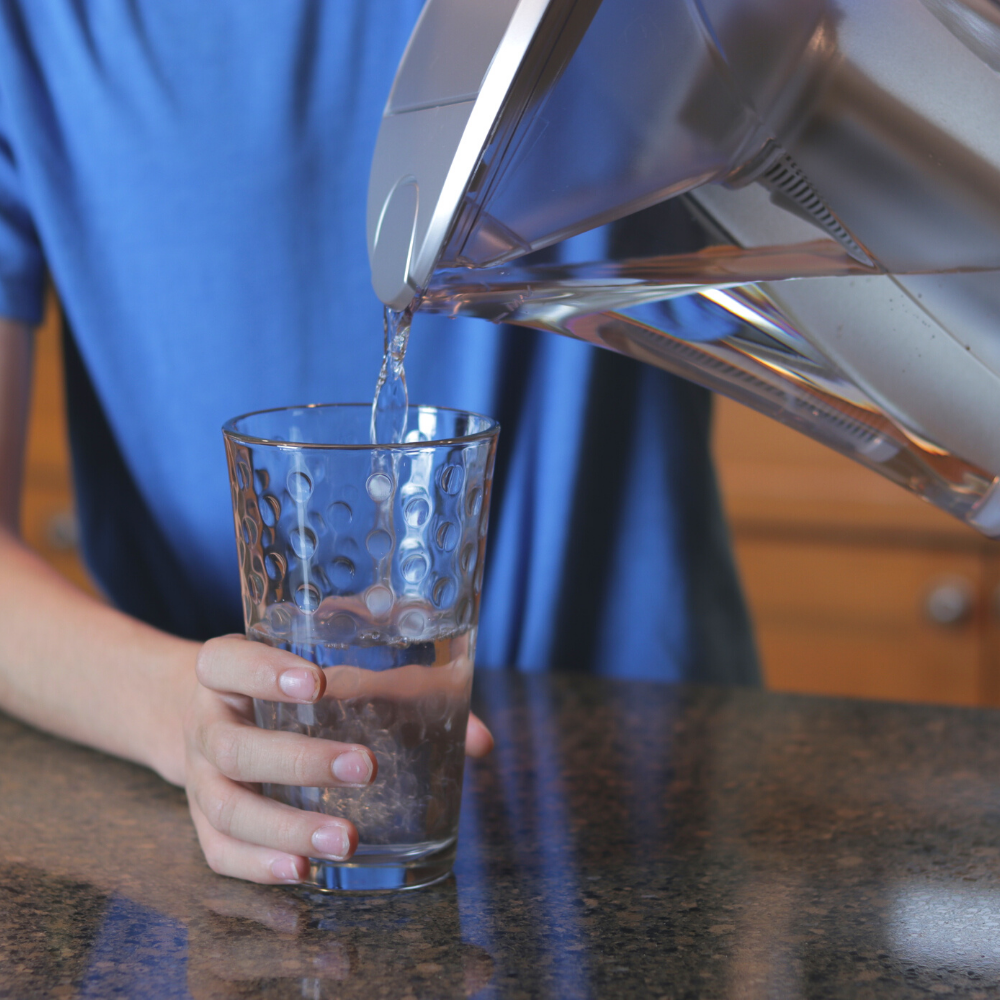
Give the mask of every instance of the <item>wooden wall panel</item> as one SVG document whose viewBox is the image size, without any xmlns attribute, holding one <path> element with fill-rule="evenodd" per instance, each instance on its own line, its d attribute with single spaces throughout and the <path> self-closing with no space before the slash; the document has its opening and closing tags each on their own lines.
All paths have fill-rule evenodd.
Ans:
<svg viewBox="0 0 1000 1000">
<path fill-rule="evenodd" d="M 26 542 L 51 565 L 89 593 L 97 592 L 79 557 L 68 444 L 58 307 L 53 297 L 49 299 L 43 324 L 36 333 L 35 356 L 21 515 L 22 534 Z"/>
</svg>

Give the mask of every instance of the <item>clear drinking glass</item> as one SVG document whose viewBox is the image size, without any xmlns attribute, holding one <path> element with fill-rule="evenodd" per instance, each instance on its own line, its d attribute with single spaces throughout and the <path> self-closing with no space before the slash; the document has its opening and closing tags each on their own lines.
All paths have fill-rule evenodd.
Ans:
<svg viewBox="0 0 1000 1000">
<path fill-rule="evenodd" d="M 370 444 L 371 405 L 347 404 L 276 409 L 236 417 L 223 426 L 231 485 L 247 637 L 304 657 L 325 669 L 327 694 L 315 706 L 256 701 L 256 719 L 260 727 L 367 745 L 378 758 L 378 778 L 365 790 L 264 785 L 265 794 L 293 806 L 351 819 L 359 831 L 359 849 L 347 863 L 312 859 L 308 881 L 324 890 L 367 890 L 412 888 L 442 879 L 451 871 L 455 852 L 492 472 L 499 424 L 478 414 L 411 405 L 401 444 Z"/>
</svg>

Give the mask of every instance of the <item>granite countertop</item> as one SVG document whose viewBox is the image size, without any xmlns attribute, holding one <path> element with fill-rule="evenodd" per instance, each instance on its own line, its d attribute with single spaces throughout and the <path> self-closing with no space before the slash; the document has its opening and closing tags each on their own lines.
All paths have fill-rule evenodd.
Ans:
<svg viewBox="0 0 1000 1000">
<path fill-rule="evenodd" d="M 417 997 L 891 998 L 936 995 L 1000 997 L 1000 716 L 990 711 L 895 705 L 558 676 L 525 678 L 483 672 L 477 680 L 477 705 L 498 738 L 492 758 L 469 766 L 456 877 L 439 886 L 406 894 L 332 898 L 236 882 L 212 875 L 201 859 L 182 794 L 143 769 L 58 741 L 0 716 L 0 998 L 36 998 Z"/>
</svg>

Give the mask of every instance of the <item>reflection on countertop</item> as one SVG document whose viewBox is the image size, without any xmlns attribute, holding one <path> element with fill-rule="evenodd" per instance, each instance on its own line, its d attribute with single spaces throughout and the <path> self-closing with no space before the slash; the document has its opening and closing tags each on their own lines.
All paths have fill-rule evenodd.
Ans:
<svg viewBox="0 0 1000 1000">
<path fill-rule="evenodd" d="M 0 716 L 0 998 L 435 997 L 889 998 L 934 995 L 1000 997 L 1000 715 L 992 711 L 818 699 L 747 691 L 482 672 L 477 679 L 477 706 L 498 737 L 493 758 L 469 766 L 456 876 L 442 885 L 408 894 L 332 898 L 235 882 L 212 875 L 201 859 L 182 794 L 141 769 L 56 740 Z"/>
</svg>

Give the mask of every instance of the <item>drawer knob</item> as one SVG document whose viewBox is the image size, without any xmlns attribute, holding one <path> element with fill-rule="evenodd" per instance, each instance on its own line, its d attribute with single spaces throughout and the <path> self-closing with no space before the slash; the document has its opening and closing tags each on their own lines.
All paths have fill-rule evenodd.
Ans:
<svg viewBox="0 0 1000 1000">
<path fill-rule="evenodd" d="M 961 624 L 971 616 L 974 603 L 974 594 L 972 586 L 967 580 L 960 578 L 954 578 L 938 582 L 926 595 L 924 609 L 927 619 L 934 624 L 946 626 L 953 626 Z"/>
</svg>

